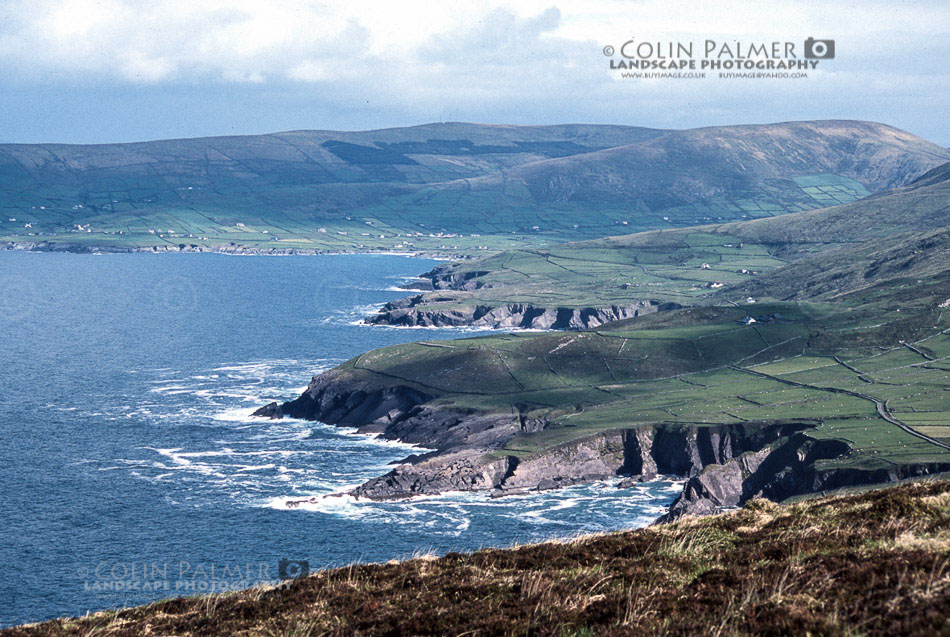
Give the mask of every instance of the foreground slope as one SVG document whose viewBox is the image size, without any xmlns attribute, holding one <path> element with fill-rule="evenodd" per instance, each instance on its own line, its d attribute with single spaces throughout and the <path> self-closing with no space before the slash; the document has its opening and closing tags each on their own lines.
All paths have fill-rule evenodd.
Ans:
<svg viewBox="0 0 950 637">
<path fill-rule="evenodd" d="M 364 251 L 381 249 L 451 253 L 532 245 L 571 238 L 608 236 L 617 232 L 768 216 L 846 202 L 901 184 L 950 159 L 949 151 L 898 129 L 870 122 L 826 121 L 668 131 L 618 126 L 576 125 L 525 127 L 449 123 L 365 132 L 300 131 L 257 136 L 192 139 L 106 145 L 0 144 L 0 240 L 47 249 L 213 249 L 275 251 L 301 249 Z"/>
<path fill-rule="evenodd" d="M 935 635 L 950 632 L 950 481 L 916 483 L 856 495 L 820 498 L 782 507 L 757 499 L 734 513 L 645 529 L 509 549 L 493 549 L 380 565 L 358 565 L 318 573 L 281 589 L 256 589 L 223 596 L 170 600 L 142 607 L 12 629 L 10 635 L 267 634 L 460 634 L 464 633 L 615 634 L 798 634 Z"/>
<path fill-rule="evenodd" d="M 946 235 L 950 210 L 950 164 L 943 164 L 909 184 L 846 205 L 741 222 L 634 234 L 527 250 L 508 251 L 484 259 L 441 265 L 425 275 L 422 284 L 435 290 L 390 303 L 370 322 L 397 325 L 469 325 L 495 327 L 585 328 L 675 305 L 692 305 L 744 300 L 749 296 L 779 299 L 824 299 L 893 278 L 923 275 L 946 268 Z"/>
</svg>

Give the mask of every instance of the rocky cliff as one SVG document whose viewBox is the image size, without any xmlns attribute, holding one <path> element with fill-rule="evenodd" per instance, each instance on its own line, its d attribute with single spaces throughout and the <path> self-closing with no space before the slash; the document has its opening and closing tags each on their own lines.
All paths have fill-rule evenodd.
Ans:
<svg viewBox="0 0 950 637">
<path fill-rule="evenodd" d="M 878 470 L 822 468 L 822 461 L 841 458 L 850 452 L 845 441 L 813 439 L 808 433 L 816 424 L 799 421 L 700 426 L 658 425 L 600 432 L 533 454 L 520 457 L 506 452 L 503 445 L 517 434 L 542 430 L 554 423 L 529 420 L 516 413 L 478 412 L 440 406 L 434 394 L 422 388 L 369 378 L 344 369 L 337 369 L 315 377 L 300 398 L 282 404 L 272 403 L 258 410 L 254 415 L 275 418 L 287 416 L 355 427 L 361 432 L 378 434 L 432 449 L 427 453 L 408 457 L 387 473 L 351 490 L 351 495 L 377 500 L 395 499 L 454 491 L 486 491 L 497 497 L 623 476 L 623 483 L 651 480 L 662 474 L 687 477 L 683 491 L 663 520 L 671 520 L 684 515 L 706 514 L 738 505 L 756 496 L 774 500 L 851 485 L 867 484 L 950 470 L 950 465 L 907 465 Z"/>
<path fill-rule="evenodd" d="M 437 266 L 406 286 L 406 290 L 424 290 L 428 292 L 392 301 L 383 306 L 377 314 L 366 319 L 367 324 L 407 327 L 474 327 L 496 329 L 540 329 L 579 330 L 595 328 L 610 322 L 651 314 L 659 310 L 675 309 L 682 306 L 675 303 L 661 303 L 651 300 L 640 300 L 622 304 L 582 307 L 557 306 L 553 307 L 541 306 L 529 303 L 481 304 L 459 305 L 451 292 L 468 292 L 492 286 L 482 279 L 491 272 L 484 270 L 468 270 L 460 267 L 460 263 L 450 263 Z"/>
<path fill-rule="evenodd" d="M 640 301 L 625 305 L 612 305 L 604 307 L 586 307 L 582 308 L 562 307 L 547 308 L 526 304 L 508 304 L 500 306 L 478 305 L 440 309 L 437 304 L 438 297 L 432 298 L 422 294 L 388 303 L 375 315 L 366 319 L 368 324 L 408 327 L 457 327 L 466 326 L 499 329 L 550 329 L 577 330 L 595 328 L 610 322 L 650 314 L 660 309 L 672 309 L 679 306 L 675 304 L 659 304 L 652 301 Z"/>
</svg>

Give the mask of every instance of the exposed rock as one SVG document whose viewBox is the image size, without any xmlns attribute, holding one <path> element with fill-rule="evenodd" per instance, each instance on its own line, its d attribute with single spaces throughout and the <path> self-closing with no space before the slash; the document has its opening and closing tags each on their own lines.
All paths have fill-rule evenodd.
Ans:
<svg viewBox="0 0 950 637">
<path fill-rule="evenodd" d="M 655 478 L 662 474 L 688 477 L 683 491 L 662 521 L 669 521 L 684 515 L 702 515 L 740 504 L 758 495 L 774 500 L 846 486 L 875 483 L 950 470 L 950 463 L 904 465 L 875 470 L 851 468 L 821 469 L 819 461 L 841 457 L 850 451 L 845 441 L 812 439 L 808 434 L 814 422 L 758 423 L 702 426 L 660 425 L 605 431 L 520 458 L 500 452 L 506 442 L 518 434 L 544 430 L 549 424 L 545 419 L 528 419 L 520 408 L 517 413 L 469 411 L 441 406 L 424 389 L 338 368 L 314 378 L 300 398 L 282 404 L 272 403 L 258 410 L 255 415 L 274 418 L 288 416 L 353 427 L 435 450 L 408 457 L 389 472 L 351 491 L 352 495 L 378 500 L 393 499 L 452 491 L 490 491 L 495 497 L 624 476 L 626 485 Z"/>
<path fill-rule="evenodd" d="M 434 298 L 417 295 L 411 297 L 390 302 L 383 307 L 377 315 L 367 318 L 366 323 L 408 327 L 457 327 L 466 326 L 499 329 L 551 329 L 578 330 L 594 328 L 610 322 L 654 313 L 659 310 L 676 309 L 679 305 L 671 303 L 660 304 L 650 301 L 640 301 L 625 305 L 614 305 L 602 307 L 570 308 L 566 307 L 546 308 L 525 304 L 510 304 L 497 307 L 486 305 L 462 306 L 445 309 L 432 308 L 428 305 L 439 301 L 438 297 Z"/>
<path fill-rule="evenodd" d="M 623 431 L 624 457 L 624 462 L 618 473 L 635 476 L 636 481 L 648 481 L 657 477 L 657 469 L 656 462 L 653 457 L 653 446 L 654 438 L 653 431 L 648 428 L 642 427 Z M 628 478 L 625 482 L 632 480 Z"/>
<path fill-rule="evenodd" d="M 517 461 L 514 457 L 486 457 L 482 450 L 465 450 L 442 454 L 414 464 L 403 464 L 384 475 L 373 479 L 351 491 L 351 495 L 377 500 L 386 500 L 456 491 L 491 490 L 504 481 Z"/>
<path fill-rule="evenodd" d="M 780 501 L 792 496 L 819 492 L 851 486 L 888 482 L 950 470 L 950 463 L 936 463 L 897 465 L 887 469 L 835 468 L 821 470 L 816 467 L 819 461 L 841 457 L 849 452 L 848 444 L 835 440 L 815 440 L 803 432 L 771 444 L 756 451 L 746 453 L 721 463 L 709 465 L 688 480 L 682 493 L 672 505 L 669 512 L 657 521 L 662 522 L 671 521 L 686 515 L 705 515 L 739 505 L 754 497 L 761 496 L 774 501 Z"/>
<path fill-rule="evenodd" d="M 807 423 L 760 425 L 726 425 L 696 428 L 690 427 L 671 428 L 659 426 L 607 431 L 566 443 L 525 458 L 504 455 L 505 464 L 502 472 L 498 453 L 491 454 L 488 447 L 468 448 L 407 458 L 395 469 L 351 492 L 355 495 L 380 499 L 395 499 L 450 490 L 490 490 L 495 497 L 556 488 L 627 475 L 628 484 L 656 479 L 658 467 L 663 467 L 662 473 L 695 476 L 704 474 L 704 469 L 720 466 L 748 451 L 771 453 L 770 443 L 809 428 Z M 725 494 L 732 488 L 730 483 L 724 483 L 719 491 L 722 495 L 712 506 L 721 506 L 737 500 Z M 507 437 L 492 439 L 497 442 L 512 437 L 515 432 L 508 428 Z M 690 510 L 692 514 L 700 504 L 698 496 Z M 710 471 L 708 480 L 718 479 L 714 471 Z"/>
<path fill-rule="evenodd" d="M 479 278 L 490 273 L 487 271 L 476 271 L 454 272 L 452 264 L 438 266 L 419 277 L 428 280 L 433 290 L 476 290 L 481 288 L 484 284 Z"/>
<path fill-rule="evenodd" d="M 563 445 L 515 464 L 512 468 L 512 472 L 497 487 L 502 490 L 549 489 L 584 482 L 589 482 L 616 476 L 624 464 L 624 442 L 625 432 L 613 431 Z"/>
<path fill-rule="evenodd" d="M 278 418 L 285 416 L 313 420 L 318 419 L 326 423 L 354 426 L 368 425 L 378 420 L 383 421 L 390 419 L 394 413 L 402 413 L 434 397 L 412 387 L 400 385 L 394 386 L 387 382 L 341 370 L 332 370 L 313 378 L 306 391 L 296 399 L 282 404 L 272 403 L 254 412 L 255 416 Z"/>
<path fill-rule="evenodd" d="M 463 447 L 489 449 L 499 446 L 521 430 L 521 424 L 513 414 L 469 412 L 427 404 L 434 396 L 408 385 L 393 385 L 384 380 L 378 380 L 343 370 L 332 370 L 313 378 L 306 391 L 297 399 L 282 404 L 272 403 L 256 411 L 253 415 L 272 418 L 291 417 L 324 422 L 330 424 L 357 427 L 361 433 L 379 433 L 388 438 L 440 450 L 458 449 Z"/>
<path fill-rule="evenodd" d="M 771 447 L 766 447 L 757 451 L 749 452 L 720 464 L 713 464 L 706 467 L 696 476 L 687 481 L 683 491 L 671 507 L 664 520 L 671 520 L 684 515 L 702 515 L 712 513 L 722 507 L 738 505 L 743 496 L 744 484 L 773 451 Z"/>
</svg>

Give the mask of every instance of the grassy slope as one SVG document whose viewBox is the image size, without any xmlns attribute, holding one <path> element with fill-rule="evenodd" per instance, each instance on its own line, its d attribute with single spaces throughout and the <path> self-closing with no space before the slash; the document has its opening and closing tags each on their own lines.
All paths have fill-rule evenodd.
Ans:
<svg viewBox="0 0 950 637">
<path fill-rule="evenodd" d="M 528 127 L 446 124 L 363 132 L 302 131 L 252 137 L 230 137 L 93 146 L 0 145 L 0 241 L 40 241 L 109 246 L 238 245 L 262 249 L 403 250 L 477 253 L 481 249 L 500 250 L 634 230 L 768 216 L 850 201 L 904 181 L 949 158 L 948 151 L 896 129 L 874 124 L 833 121 L 813 123 L 666 131 L 630 127 L 577 125 Z"/>
<path fill-rule="evenodd" d="M 488 549 L 469 555 L 451 554 L 440 559 L 423 558 L 383 565 L 356 565 L 297 580 L 287 589 L 257 589 L 220 596 L 172 600 L 120 611 L 101 612 L 85 618 L 58 620 L 9 632 L 26 635 L 94 634 L 325 634 L 342 635 L 395 632 L 414 634 L 510 633 L 583 635 L 600 634 L 945 634 L 950 628 L 950 481 L 910 484 L 851 496 L 815 499 L 784 506 L 754 499 L 738 512 L 645 529 L 509 549 Z"/>
<path fill-rule="evenodd" d="M 541 307 L 600 307 L 646 299 L 687 305 L 743 299 L 749 294 L 774 298 L 811 298 L 833 289 L 848 289 L 846 282 L 832 278 L 829 270 L 851 270 L 862 275 L 876 262 L 892 264 L 863 279 L 850 281 L 850 285 L 867 285 L 893 276 L 928 275 L 946 267 L 947 234 L 946 227 L 950 195 L 949 164 L 929 174 L 919 182 L 846 205 L 764 219 L 711 226 L 641 233 L 534 249 L 504 252 L 481 260 L 462 262 L 440 268 L 446 274 L 480 273 L 468 283 L 481 286 L 475 290 L 440 290 L 425 297 L 427 310 L 477 305 L 499 306 L 511 303 L 526 303 Z M 802 266 L 788 265 L 807 256 Z M 803 287 L 802 280 L 811 280 L 811 286 Z"/>
<path fill-rule="evenodd" d="M 851 451 L 839 459 L 822 461 L 819 468 L 851 467 L 883 469 L 920 463 L 950 461 L 945 445 L 950 439 L 950 312 L 943 306 L 950 298 L 950 236 L 945 227 L 950 181 L 927 179 L 920 184 L 849 205 L 770 220 L 725 226 L 639 234 L 561 246 L 549 250 L 511 253 L 472 263 L 449 266 L 448 273 L 487 272 L 473 280 L 487 283 L 478 290 L 454 293 L 465 299 L 542 302 L 551 297 L 557 305 L 617 303 L 621 279 L 629 286 L 657 290 L 650 298 L 681 301 L 695 307 L 606 325 L 594 331 L 514 334 L 432 343 L 412 343 L 368 352 L 342 365 L 360 378 L 377 383 L 411 386 L 434 398 L 434 404 L 475 412 L 514 414 L 546 423 L 542 432 L 519 434 L 494 453 L 527 457 L 598 432 L 639 425 L 702 425 L 803 421 L 817 425 L 809 436 L 844 441 Z M 769 250 L 793 261 L 758 277 L 740 273 L 738 265 L 766 268 L 766 261 L 780 262 Z M 703 280 L 732 283 L 720 292 L 703 286 Z M 761 301 L 769 295 L 792 296 L 794 301 Z M 439 289 L 427 298 L 447 298 L 453 294 Z M 761 300 L 751 305 L 744 300 L 751 291 Z M 761 243 L 737 243 L 754 235 Z M 721 305 L 731 298 L 743 299 L 739 304 Z"/>
<path fill-rule="evenodd" d="M 526 162 L 636 142 L 664 132 L 634 127 L 585 125 L 522 127 L 449 123 L 363 132 L 301 131 L 255 136 L 204 138 L 123 144 L 74 146 L 49 144 L 0 146 L 0 236 L 29 241 L 29 231 L 51 241 L 110 246 L 167 246 L 181 243 L 211 246 L 232 243 L 249 247 L 350 249 L 362 243 L 367 250 L 405 245 L 407 231 L 439 232 L 440 228 L 421 228 L 396 214 L 352 217 L 349 212 L 417 188 L 425 184 L 475 176 Z M 447 242 L 444 238 L 423 236 L 413 240 L 419 249 L 436 249 Z M 515 238 L 499 237 L 492 243 L 496 248 L 523 244 Z M 475 242 L 455 237 L 465 247 L 474 247 Z"/>
<path fill-rule="evenodd" d="M 832 300 L 870 288 L 882 282 L 903 279 L 910 281 L 945 276 L 950 259 L 950 226 L 938 230 L 900 233 L 853 245 L 846 245 L 787 265 L 750 280 L 744 281 L 731 292 L 740 291 L 759 297 L 767 297 L 789 300 L 807 299 Z"/>
<path fill-rule="evenodd" d="M 437 396 L 435 403 L 474 411 L 514 413 L 550 421 L 542 432 L 515 436 L 500 453 L 524 456 L 600 431 L 643 424 L 714 424 L 797 420 L 818 423 L 811 436 L 845 440 L 853 452 L 828 466 L 880 467 L 893 463 L 950 461 L 949 451 L 900 430 L 877 413 L 876 398 L 895 416 L 937 439 L 950 440 L 950 407 L 945 396 L 950 383 L 950 315 L 936 306 L 950 295 L 950 280 L 943 279 L 885 288 L 841 304 L 758 303 L 754 305 L 700 308 L 662 313 L 606 326 L 595 331 L 511 334 L 435 343 L 410 343 L 368 352 L 342 365 L 359 375 L 389 383 L 415 387 Z M 753 325 L 742 324 L 749 315 L 758 319 Z"/>
</svg>

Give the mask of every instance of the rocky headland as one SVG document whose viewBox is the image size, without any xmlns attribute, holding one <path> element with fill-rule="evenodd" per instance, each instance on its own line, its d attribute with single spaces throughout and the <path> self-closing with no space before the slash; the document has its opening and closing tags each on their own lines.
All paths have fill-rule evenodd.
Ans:
<svg viewBox="0 0 950 637">
<path fill-rule="evenodd" d="M 482 278 L 490 272 L 475 270 L 457 271 L 453 264 L 443 264 L 421 275 L 417 279 L 404 287 L 408 290 L 415 290 L 423 292 L 386 303 L 375 315 L 366 318 L 366 324 L 405 327 L 469 327 L 493 329 L 545 329 L 574 330 L 591 329 L 615 321 L 648 315 L 661 310 L 681 308 L 677 303 L 664 303 L 646 299 L 621 304 L 595 305 L 581 307 L 565 306 L 546 306 L 530 303 L 514 303 L 492 304 L 482 303 L 458 304 L 453 296 L 439 296 L 438 291 L 468 292 L 481 289 L 486 285 Z"/>
<path fill-rule="evenodd" d="M 503 445 L 516 435 L 544 430 L 551 423 L 514 413 L 476 412 L 441 406 L 435 398 L 416 388 L 362 377 L 346 370 L 332 370 L 314 378 L 299 398 L 282 404 L 272 403 L 254 412 L 256 416 L 272 418 L 291 417 L 325 422 L 422 446 L 433 451 L 408 457 L 388 472 L 350 491 L 348 495 L 375 500 L 389 500 L 454 491 L 483 491 L 497 497 L 622 477 L 621 486 L 666 475 L 686 478 L 684 490 L 661 520 L 669 521 L 685 515 L 703 515 L 738 506 L 756 496 L 776 500 L 850 486 L 891 481 L 950 470 L 950 463 L 922 463 L 879 469 L 857 468 L 822 468 L 822 461 L 844 457 L 850 450 L 845 442 L 815 438 L 808 434 L 818 424 L 801 421 L 686 426 L 660 425 L 613 429 L 586 436 L 524 457 L 506 453 Z"/>
</svg>

